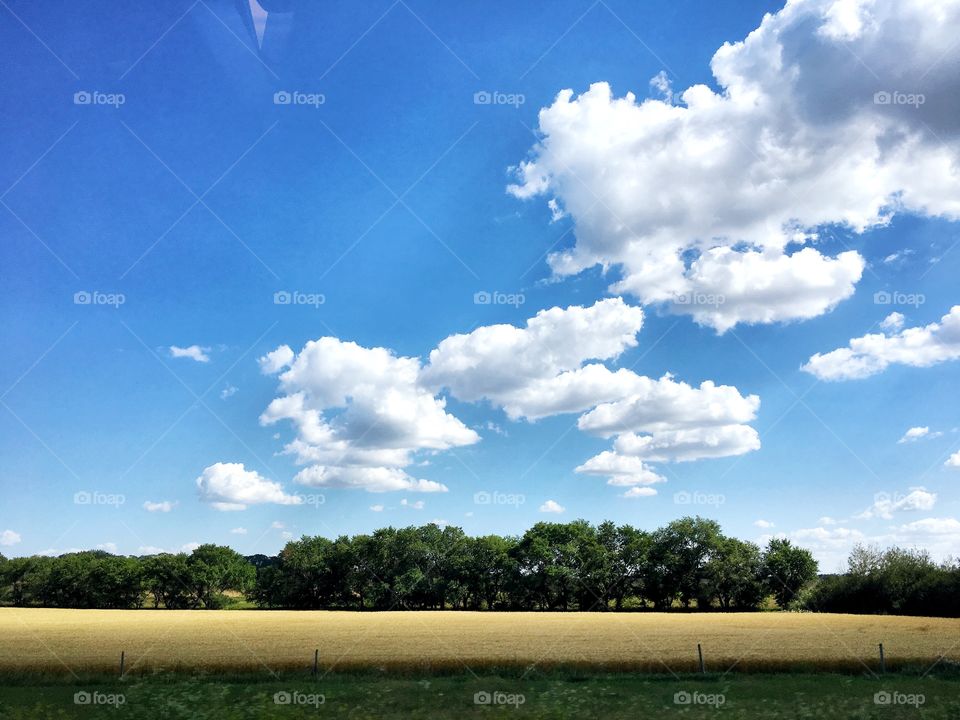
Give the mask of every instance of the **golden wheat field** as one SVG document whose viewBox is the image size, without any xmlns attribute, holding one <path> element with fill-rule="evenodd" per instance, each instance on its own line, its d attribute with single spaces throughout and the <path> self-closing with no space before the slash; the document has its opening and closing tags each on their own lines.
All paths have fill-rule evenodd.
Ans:
<svg viewBox="0 0 960 720">
<path fill-rule="evenodd" d="M 274 670 L 310 667 L 318 649 L 321 669 L 349 670 L 358 668 L 460 670 L 508 666 L 548 668 L 561 666 L 672 672 L 692 671 L 697 667 L 697 643 L 702 645 L 708 671 L 808 668 L 861 670 L 878 667 L 878 643 L 883 643 L 888 668 L 933 662 L 942 657 L 956 661 L 960 655 L 960 619 L 777 613 L 742 614 L 385 612 L 68 610 L 1 608 L 0 613 L 0 671 L 90 672 L 116 669 L 121 651 L 125 652 L 127 672 L 147 672 L 161 669 Z"/>
</svg>

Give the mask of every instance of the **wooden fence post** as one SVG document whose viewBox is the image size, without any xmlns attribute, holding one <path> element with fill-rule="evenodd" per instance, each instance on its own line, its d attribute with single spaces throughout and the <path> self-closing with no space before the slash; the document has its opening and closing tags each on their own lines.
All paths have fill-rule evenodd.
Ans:
<svg viewBox="0 0 960 720">
<path fill-rule="evenodd" d="M 319 662 L 319 649 L 316 649 L 315 651 L 313 667 L 313 673 L 314 678 L 318 678 Z"/>
<path fill-rule="evenodd" d="M 120 664 L 120 678 L 122 679 L 124 675 L 125 669 L 125 651 L 121 651 Z"/>
<path fill-rule="evenodd" d="M 879 643 L 879 647 L 880 665 L 881 673 L 885 674 L 886 670 L 885 665 L 885 657 L 884 652 L 883 643 Z"/>
<path fill-rule="evenodd" d="M 700 671 L 701 674 L 705 674 L 705 666 L 704 661 L 701 644 L 699 642 L 697 646 L 698 650 Z"/>
</svg>

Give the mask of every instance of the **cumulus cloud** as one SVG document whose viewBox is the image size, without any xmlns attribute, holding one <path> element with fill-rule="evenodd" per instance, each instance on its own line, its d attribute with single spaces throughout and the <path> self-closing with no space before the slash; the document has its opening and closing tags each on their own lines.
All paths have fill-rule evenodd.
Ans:
<svg viewBox="0 0 960 720">
<path fill-rule="evenodd" d="M 233 534 L 240 535 L 244 535 L 248 534 L 248 530 L 243 527 L 231 528 L 230 533 Z"/>
<path fill-rule="evenodd" d="M 899 331 L 903 326 L 905 322 L 905 316 L 901 313 L 897 312 L 893 312 L 884 319 L 880 324 L 881 329 L 886 330 Z"/>
<path fill-rule="evenodd" d="M 307 343 L 297 355 L 283 345 L 259 360 L 263 372 L 282 372 L 279 376 L 281 396 L 273 400 L 259 418 L 262 425 L 271 425 L 284 420 L 292 421 L 298 436 L 285 447 L 302 464 L 310 464 L 295 477 L 296 482 L 315 487 L 361 488 L 374 492 L 401 490 L 425 492 L 445 491 L 447 487 L 432 481 L 413 478 L 404 471 L 417 451 L 441 451 L 478 442 L 479 435 L 445 410 L 446 401 L 424 386 L 419 359 L 399 356 L 384 348 L 369 348 L 328 336 Z"/>
<path fill-rule="evenodd" d="M 384 505 L 380 504 L 370 505 L 369 509 L 374 512 L 382 512 L 384 509 Z"/>
<path fill-rule="evenodd" d="M 769 529 L 775 527 L 775 523 L 762 519 L 757 519 L 753 524 L 757 527 L 763 529 Z"/>
<path fill-rule="evenodd" d="M 945 467 L 956 468 L 960 468 L 960 450 L 951 455 L 945 463 Z"/>
<path fill-rule="evenodd" d="M 570 213 L 575 231 L 575 246 L 549 255 L 548 263 L 556 276 L 572 275 L 595 265 L 620 268 L 613 292 L 629 292 L 645 303 L 661 303 L 721 332 L 736 324 L 796 320 L 821 315 L 852 294 L 864 268 L 864 259 L 855 251 L 835 252 L 823 242 L 824 228 L 858 233 L 886 224 L 897 211 L 953 218 L 960 216 L 960 111 L 960 76 L 954 71 L 960 55 L 953 28 L 960 22 L 960 2 L 912 0 L 888 3 L 811 0 L 791 3 L 769 15 L 742 41 L 721 46 L 710 63 L 718 90 L 700 84 L 675 92 L 661 75 L 652 82 L 660 98 L 615 97 L 608 83 L 596 83 L 579 96 L 565 89 L 539 115 L 540 140 L 516 170 L 518 180 L 507 189 L 518 198 L 547 197 L 556 213 Z"/>
<path fill-rule="evenodd" d="M 893 363 L 916 367 L 928 367 L 944 362 L 960 358 L 960 304 L 952 308 L 941 320 L 921 327 L 908 328 L 898 332 L 869 334 L 850 340 L 848 347 L 840 348 L 824 354 L 817 353 L 801 368 L 823 380 L 834 381 L 866 378 L 881 372 Z"/>
<path fill-rule="evenodd" d="M 255 471 L 245 469 L 243 463 L 226 463 L 218 462 L 206 468 L 195 481 L 202 501 L 209 503 L 217 510 L 226 511 L 244 510 L 249 505 L 271 503 L 285 505 L 302 504 L 302 498 L 285 493 L 279 483 L 268 480 Z"/>
<path fill-rule="evenodd" d="M 879 493 L 875 496 L 873 504 L 861 513 L 855 516 L 856 519 L 867 519 L 875 517 L 891 520 L 896 512 L 927 511 L 932 509 L 936 503 L 937 493 L 928 492 L 924 487 L 911 488 L 906 495 L 883 493 Z"/>
<path fill-rule="evenodd" d="M 206 363 L 210 361 L 209 353 L 211 349 L 210 347 L 203 347 L 196 345 L 192 345 L 188 347 L 170 346 L 169 351 L 172 358 L 186 358 L 191 359 L 197 362 Z"/>
<path fill-rule="evenodd" d="M 742 424 L 753 419 L 759 406 L 759 398 L 754 395 L 744 397 L 736 388 L 729 386 L 718 386 L 711 381 L 706 381 L 696 388 L 665 375 L 658 380 L 643 377 L 637 392 L 615 402 L 601 404 L 580 418 L 577 426 L 582 430 L 605 438 L 617 433 L 644 431 L 653 433 L 705 427 L 715 427 Z M 663 437 L 662 442 L 668 442 L 669 438 Z M 737 431 L 728 431 L 733 435 Z"/>
<path fill-rule="evenodd" d="M 616 452 L 644 459 L 649 462 L 688 461 L 709 458 L 727 457 L 745 454 L 760 447 L 759 435 L 755 429 L 746 425 L 720 425 L 722 426 L 660 431 L 649 435 L 640 435 L 630 432 L 619 435 L 614 444 Z"/>
<path fill-rule="evenodd" d="M 565 512 L 565 508 L 558 503 L 551 499 L 549 499 L 539 506 L 539 511 L 542 513 L 550 513 L 559 514 Z"/>
<path fill-rule="evenodd" d="M 929 427 L 925 426 L 910 427 L 901 438 L 897 442 L 900 444 L 915 442 L 922 439 L 933 439 L 942 436 L 943 433 L 938 431 L 934 432 L 930 431 Z"/>
<path fill-rule="evenodd" d="M 177 504 L 176 502 L 168 501 L 152 502 L 154 501 L 145 501 L 143 504 L 143 508 L 149 512 L 162 512 L 166 513 L 171 511 Z"/>
<path fill-rule="evenodd" d="M 355 489 L 361 489 L 371 492 L 405 491 L 416 492 L 447 492 L 448 488 L 444 484 L 433 481 L 413 478 L 400 468 L 372 467 L 338 467 L 315 465 L 301 470 L 293 480 L 298 483 L 312 487 Z"/>
<path fill-rule="evenodd" d="M 635 486 L 629 488 L 621 497 L 628 499 L 643 497 L 648 497 L 657 495 L 658 493 L 656 489 L 651 487 L 645 487 Z"/>
<path fill-rule="evenodd" d="M 10 529 L 6 529 L 0 533 L 0 546 L 12 546 L 20 543 L 22 539 L 20 534 Z"/>
<path fill-rule="evenodd" d="M 430 354 L 423 376 L 424 382 L 438 389 L 446 387 L 455 398 L 470 402 L 486 399 L 502 407 L 511 419 L 526 418 L 531 420 L 559 413 L 580 412 L 604 400 L 623 396 L 637 383 L 637 376 L 625 370 L 614 372 L 599 364 L 583 365 L 587 360 L 611 360 L 638 344 L 636 337 L 643 324 L 643 310 L 626 304 L 621 298 L 610 298 L 586 307 L 553 308 L 539 312 L 522 327 L 505 324 L 480 327 L 468 334 L 453 335 L 443 340 Z"/>
<path fill-rule="evenodd" d="M 576 468 L 574 472 L 582 474 L 608 476 L 608 485 L 621 486 L 627 486 L 650 485 L 665 482 L 664 478 L 646 466 L 640 458 L 622 455 L 612 451 L 603 451 Z"/>
<path fill-rule="evenodd" d="M 400 501 L 401 506 L 416 510 L 422 510 L 425 505 L 424 501 L 409 501 L 405 498 Z"/>
<path fill-rule="evenodd" d="M 759 434 L 745 423 L 755 418 L 760 398 L 742 395 L 736 388 L 706 381 L 695 387 L 665 375 L 656 381 L 627 369 L 607 367 L 636 345 L 644 319 L 643 311 L 618 297 L 601 300 L 590 306 L 555 307 L 538 312 L 521 326 L 502 324 L 479 327 L 469 333 L 452 335 L 440 341 L 423 366 L 416 357 L 401 357 L 386 348 L 368 348 L 330 337 L 308 342 L 298 354 L 285 345 L 259 358 L 263 372 L 278 374 L 281 392 L 259 416 L 263 426 L 289 420 L 297 433 L 284 449 L 305 467 L 296 474 L 295 482 L 313 487 L 354 488 L 372 491 L 446 492 L 448 488 L 439 482 L 413 477 L 407 468 L 428 465 L 417 453 L 435 453 L 478 442 L 480 436 L 447 411 L 444 392 L 462 402 L 488 402 L 512 419 L 532 422 L 556 414 L 580 413 L 579 430 L 615 440 L 615 447 L 580 465 L 578 473 L 607 476 L 610 485 L 629 486 L 663 481 L 646 463 L 683 461 L 739 455 L 759 448 Z M 490 421 L 484 427 L 505 434 L 499 425 Z"/>
</svg>

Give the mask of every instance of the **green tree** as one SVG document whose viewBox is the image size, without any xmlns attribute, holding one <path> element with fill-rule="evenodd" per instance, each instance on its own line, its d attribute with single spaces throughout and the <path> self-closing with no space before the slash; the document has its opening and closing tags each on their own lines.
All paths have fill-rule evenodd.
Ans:
<svg viewBox="0 0 960 720">
<path fill-rule="evenodd" d="M 800 590 L 817 576 L 818 564 L 808 550 L 794 546 L 789 540 L 781 538 L 771 539 L 763 556 L 762 576 L 770 594 L 772 594 L 780 608 L 786 609 Z"/>
</svg>

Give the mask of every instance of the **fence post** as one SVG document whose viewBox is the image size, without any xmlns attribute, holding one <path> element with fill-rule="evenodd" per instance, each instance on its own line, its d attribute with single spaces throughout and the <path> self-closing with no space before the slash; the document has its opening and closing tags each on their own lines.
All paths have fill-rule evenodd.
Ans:
<svg viewBox="0 0 960 720">
<path fill-rule="evenodd" d="M 120 664 L 120 678 L 122 679 L 124 675 L 125 667 L 125 651 L 121 651 Z"/>
<path fill-rule="evenodd" d="M 314 658 L 313 669 L 312 673 L 315 679 L 318 675 L 319 649 L 316 648 Z"/>
<path fill-rule="evenodd" d="M 705 675 L 705 666 L 704 661 L 701 644 L 699 642 L 697 646 L 698 650 L 700 673 Z"/>
<path fill-rule="evenodd" d="M 884 652 L 883 643 L 879 643 L 879 647 L 880 665 L 881 673 L 885 674 L 886 670 L 885 665 L 885 657 Z"/>
</svg>

